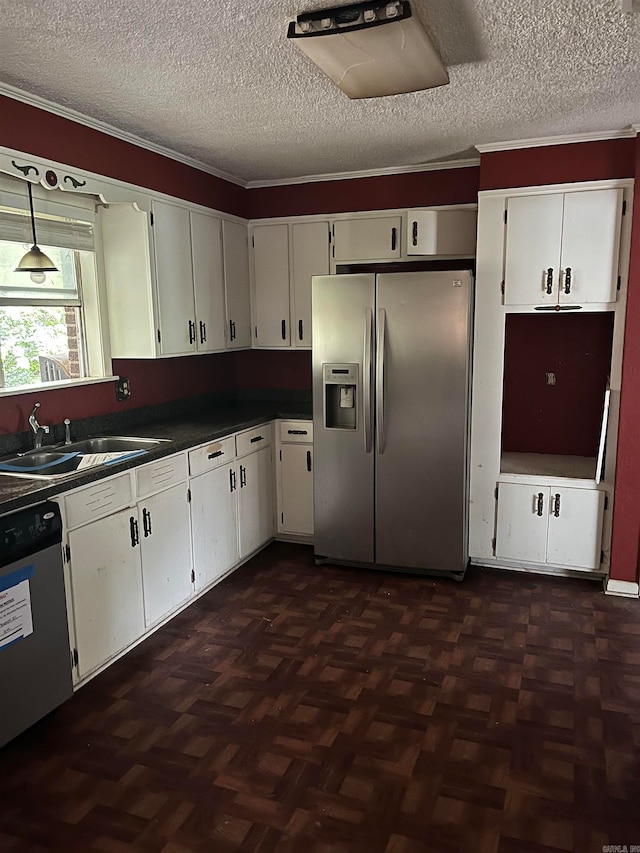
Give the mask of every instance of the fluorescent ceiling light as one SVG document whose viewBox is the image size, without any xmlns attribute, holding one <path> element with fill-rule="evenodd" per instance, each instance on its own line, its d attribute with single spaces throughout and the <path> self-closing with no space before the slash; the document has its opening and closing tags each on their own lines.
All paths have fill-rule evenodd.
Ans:
<svg viewBox="0 0 640 853">
<path fill-rule="evenodd" d="M 290 22 L 287 36 L 341 89 L 352 99 L 380 97 L 423 90 L 447 84 L 449 79 L 446 69 L 418 19 L 412 15 L 409 3 L 405 0 L 376 1 L 300 14 L 294 22 Z"/>
</svg>

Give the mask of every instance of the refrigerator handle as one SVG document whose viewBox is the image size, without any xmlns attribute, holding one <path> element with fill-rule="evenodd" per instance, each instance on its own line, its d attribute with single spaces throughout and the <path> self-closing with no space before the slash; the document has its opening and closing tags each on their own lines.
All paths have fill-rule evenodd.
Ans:
<svg viewBox="0 0 640 853">
<path fill-rule="evenodd" d="M 373 313 L 371 308 L 367 308 L 366 313 L 364 336 L 363 365 L 363 410 L 365 450 L 369 454 L 372 449 L 372 409 L 371 386 L 372 364 L 373 336 Z"/>
<path fill-rule="evenodd" d="M 384 418 L 385 414 L 384 399 L 384 372 L 386 324 L 386 313 L 385 309 L 380 309 L 378 315 L 376 358 L 377 359 L 376 380 L 377 427 L 377 449 L 379 454 L 383 454 L 385 449 L 385 425 Z"/>
</svg>

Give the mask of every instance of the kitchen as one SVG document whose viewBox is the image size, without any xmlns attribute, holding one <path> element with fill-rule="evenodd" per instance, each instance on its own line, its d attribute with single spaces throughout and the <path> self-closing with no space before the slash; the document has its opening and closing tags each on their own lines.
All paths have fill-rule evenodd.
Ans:
<svg viewBox="0 0 640 853">
<path fill-rule="evenodd" d="M 592 181 L 614 181 L 634 178 L 639 166 L 637 140 L 634 136 L 481 153 L 480 162 L 460 168 L 422 171 L 246 189 L 100 131 L 12 97 L 2 97 L 3 115 L 7 117 L 2 140 L 6 148 L 56 164 L 67 164 L 77 171 L 107 176 L 249 220 L 275 217 L 329 215 L 362 211 L 382 211 L 477 203 L 479 190 L 486 191 Z M 26 417 L 36 401 L 42 402 L 42 422 L 60 425 L 66 416 L 74 421 L 149 405 L 161 405 L 214 392 L 237 392 L 242 397 L 308 399 L 311 382 L 310 352 L 250 350 L 155 361 L 124 358 L 114 361 L 113 373 L 130 378 L 132 395 L 129 401 L 116 402 L 111 383 L 3 397 L 1 428 L 12 433 L 26 429 Z M 638 415 L 637 362 L 637 296 L 632 285 L 638 274 L 638 240 L 631 247 L 629 302 L 623 359 L 624 377 L 622 388 L 610 578 L 637 587 L 638 484 L 635 427 Z"/>
</svg>

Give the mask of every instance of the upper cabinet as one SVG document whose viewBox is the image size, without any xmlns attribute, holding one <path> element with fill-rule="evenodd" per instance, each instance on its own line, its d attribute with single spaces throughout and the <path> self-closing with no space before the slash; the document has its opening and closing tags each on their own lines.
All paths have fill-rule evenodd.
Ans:
<svg viewBox="0 0 640 853">
<path fill-rule="evenodd" d="M 243 349 L 251 347 L 251 317 L 248 230 L 246 224 L 224 219 L 223 225 L 224 278 L 225 282 L 227 335 L 227 349 Z"/>
<path fill-rule="evenodd" d="M 114 358 L 146 358 L 218 351 L 225 349 L 226 343 L 233 348 L 250 347 L 250 318 L 247 231 L 246 225 L 175 204 L 153 199 L 150 214 L 129 203 L 112 204 L 100 211 L 112 352 Z M 228 245 L 223 248 L 223 226 Z"/>
<path fill-rule="evenodd" d="M 453 255 L 471 257 L 476 253 L 477 210 L 457 209 L 452 211 L 442 210 L 408 210 L 406 240 L 406 255 L 411 256 L 442 256 Z"/>
<path fill-rule="evenodd" d="M 271 224 L 255 224 L 251 229 L 254 304 L 253 333 L 254 346 L 260 348 L 311 348 L 311 277 L 329 274 L 329 221 L 298 222 Z"/>
<path fill-rule="evenodd" d="M 337 220 L 332 224 L 333 244 L 333 259 L 337 262 L 387 260 L 398 260 L 401 256 L 401 232 L 402 216 L 353 218 Z"/>
<path fill-rule="evenodd" d="M 618 264 L 623 193 L 621 188 L 510 197 L 507 201 L 504 283 L 504 305 L 509 306 L 530 306 L 550 310 L 557 306 L 616 302 L 618 281 Z"/>
</svg>

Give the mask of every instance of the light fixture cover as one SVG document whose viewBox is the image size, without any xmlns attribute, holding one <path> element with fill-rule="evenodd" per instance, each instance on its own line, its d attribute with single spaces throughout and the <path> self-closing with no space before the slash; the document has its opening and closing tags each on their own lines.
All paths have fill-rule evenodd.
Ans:
<svg viewBox="0 0 640 853">
<path fill-rule="evenodd" d="M 29 272 L 33 273 L 57 271 L 57 268 L 51 260 L 37 245 L 33 245 L 29 251 L 23 256 L 14 272 Z"/>
<path fill-rule="evenodd" d="M 343 91 L 352 99 L 380 97 L 417 91 L 447 84 L 449 79 L 446 69 L 418 19 L 412 14 L 408 0 L 392 0 L 386 3 L 378 1 L 320 10 L 298 16 L 295 22 L 290 22 L 287 36 Z"/>
</svg>

